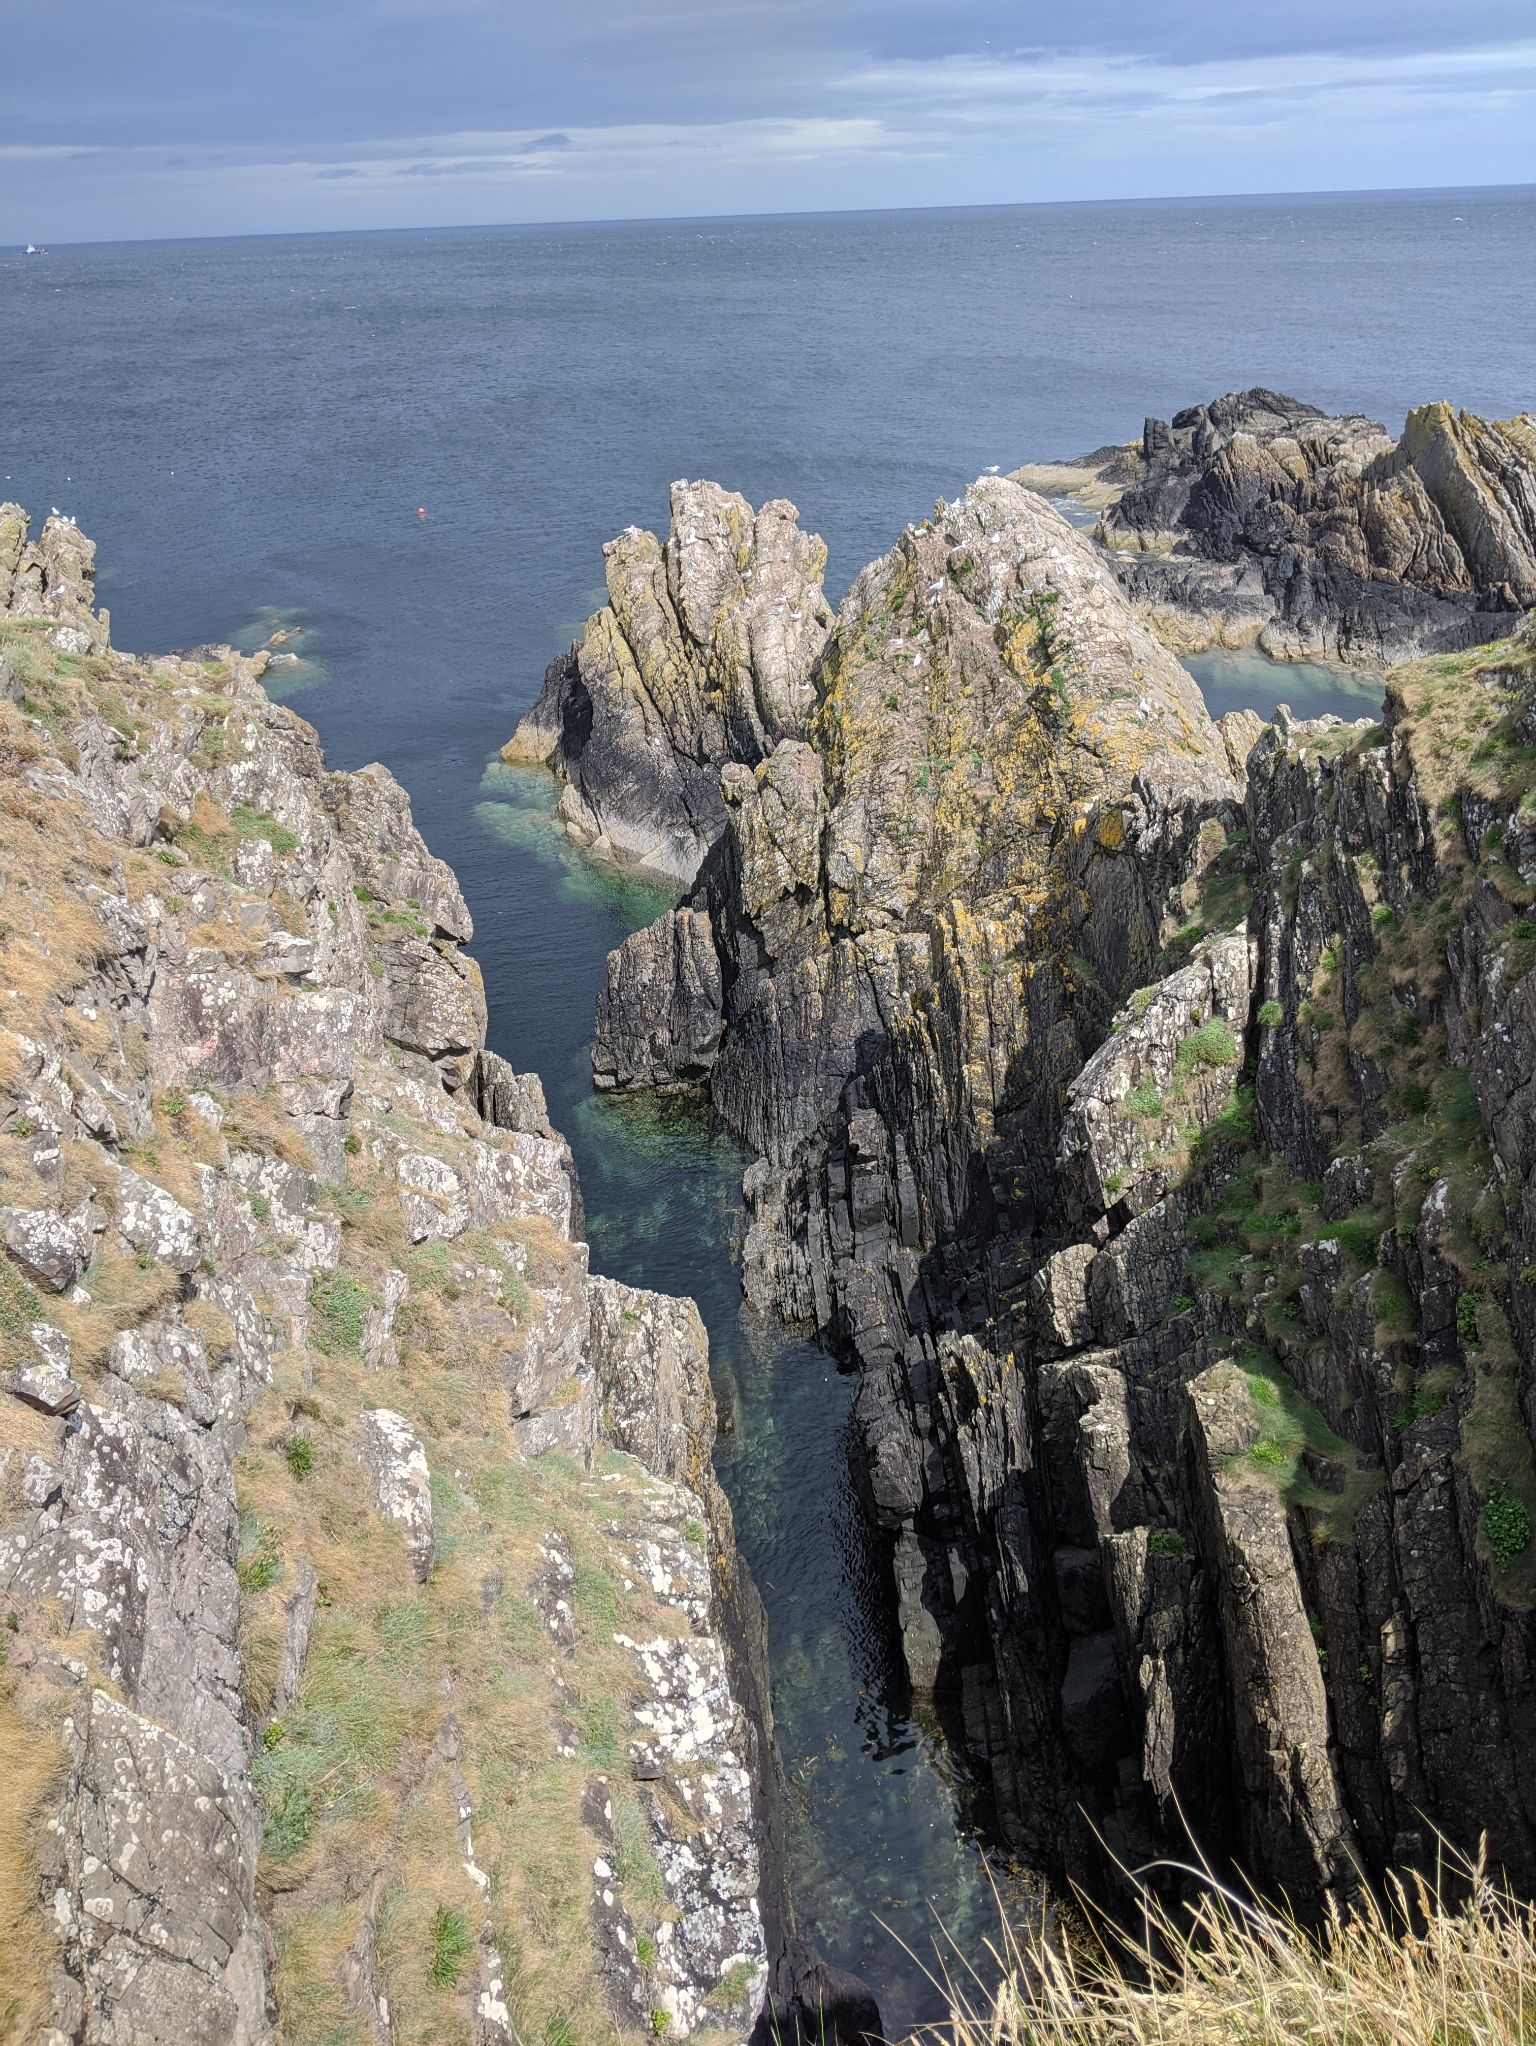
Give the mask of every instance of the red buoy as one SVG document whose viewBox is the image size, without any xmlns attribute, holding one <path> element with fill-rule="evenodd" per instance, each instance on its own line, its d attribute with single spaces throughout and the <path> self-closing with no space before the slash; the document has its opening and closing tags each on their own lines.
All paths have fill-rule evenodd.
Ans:
<svg viewBox="0 0 1536 2046">
<path fill-rule="evenodd" d="M 426 515 L 426 511 L 424 507 L 418 507 L 418 511 L 417 514 L 419 519 L 425 519 Z"/>
</svg>

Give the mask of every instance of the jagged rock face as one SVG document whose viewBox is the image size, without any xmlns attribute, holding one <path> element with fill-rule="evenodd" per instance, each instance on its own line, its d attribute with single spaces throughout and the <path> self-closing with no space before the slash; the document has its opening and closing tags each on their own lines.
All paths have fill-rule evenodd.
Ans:
<svg viewBox="0 0 1536 2046">
<path fill-rule="evenodd" d="M 1054 1581 L 1059 1726 L 1076 1785 L 1109 1841 L 1136 1854 L 1191 1829 L 1311 1909 L 1354 1892 L 1362 1874 L 1434 1861 L 1436 1826 L 1468 1848 L 1486 1831 L 1491 1853 L 1524 1885 L 1535 1879 L 1529 1746 L 1531 1431 L 1529 1062 L 1532 951 L 1519 912 L 1536 890 L 1528 805 L 1533 664 L 1517 647 L 1454 671 L 1408 671 L 1389 688 L 1387 727 L 1276 724 L 1250 755 L 1243 856 L 1254 892 L 1246 932 L 1204 941 L 1191 963 L 1137 994 L 1073 1084 L 1059 1139 L 1063 1211 L 1032 1253 L 1031 1309 L 1008 1331 L 1038 1388 L 1025 1471 Z M 1233 1090 L 1246 1042 L 1253 1091 Z"/>
<path fill-rule="evenodd" d="M 1294 399 L 1256 388 L 1180 412 L 1170 424 L 1148 419 L 1141 442 L 1084 457 L 1074 485 L 1069 464 L 1050 471 L 1052 487 L 1083 488 L 1095 503 L 1107 503 L 1098 531 L 1126 588 L 1163 638 L 1183 650 L 1255 641 L 1279 656 L 1391 661 L 1474 645 L 1509 630 L 1515 611 L 1536 602 L 1536 422 L 1526 415 L 1493 423 L 1440 402 L 1415 409 L 1396 444 L 1381 425 L 1357 415 L 1334 419 Z"/>
<path fill-rule="evenodd" d="M 1525 643 L 1402 676 L 1382 726 L 1207 724 L 1088 546 L 1027 493 L 1002 484 L 945 507 L 856 583 L 820 669 L 817 717 L 755 768 L 723 766 L 729 829 L 686 905 L 613 955 L 596 1056 L 607 1074 L 653 1085 L 694 1075 L 718 1028 L 709 1093 L 760 1154 L 746 1176 L 745 1284 L 758 1301 L 833 1333 L 861 1368 L 856 1404 L 871 1498 L 887 1529 L 907 1665 L 918 1685 L 955 1692 L 1012 1840 L 1045 1860 L 1103 1873 L 1100 1839 L 1128 1866 L 1194 1839 L 1317 1912 L 1384 1868 L 1433 1858 L 1432 1824 L 1535 1881 L 1529 1693 L 1536 1472 L 1531 1449 L 1533 971 L 1533 654 Z M 703 916 L 714 935 L 719 984 L 697 957 Z"/>
<path fill-rule="evenodd" d="M 94 608 L 95 546 L 70 520 L 55 513 L 46 519 L 35 542 L 29 539 L 29 520 L 20 505 L 0 503 L 0 610 L 19 618 L 49 621 L 48 638 L 62 652 L 79 655 L 100 653 L 108 644 L 109 614 Z"/>
<path fill-rule="evenodd" d="M 743 498 L 708 483 L 678 482 L 672 489 L 668 539 L 632 527 L 605 548 L 609 604 L 589 621 L 580 644 L 550 667 L 541 696 L 503 753 L 507 761 L 549 764 L 566 784 L 561 808 L 569 833 L 582 842 L 691 883 L 704 854 L 724 829 L 717 768 L 727 759 L 753 764 L 802 728 L 814 702 L 811 675 L 832 623 L 822 584 L 827 553 L 820 539 L 800 533 L 794 505 L 774 500 L 755 513 Z"/>
<path fill-rule="evenodd" d="M 561 2017 L 586 2037 L 702 2036 L 741 2035 L 759 2010 L 781 1909 L 760 1850 L 772 1772 L 758 1708 L 757 1616 L 708 1457 L 715 1427 L 704 1332 L 694 1307 L 589 1278 L 570 1149 L 550 1127 L 540 1084 L 483 1049 L 484 1007 L 461 890 L 416 834 L 405 794 L 382 767 L 329 774 L 311 728 L 264 697 L 254 662 L 221 648 L 146 665 L 109 650 L 104 619 L 88 616 L 90 544 L 52 520 L 36 550 L 9 512 L 0 522 L 0 644 L 18 688 L 0 707 L 7 821 L 0 1047 L 0 1596 L 8 1612 L 0 1723 L 10 1756 L 0 1841 L 0 2002 L 23 2036 L 114 2046 L 267 2046 L 304 2009 L 388 2043 L 421 2022 L 498 2046 L 554 2022 L 505 1962 L 536 1953 L 551 1908 L 590 1928 L 587 1955 L 561 1953 Z M 542 1589 L 550 1553 L 571 1557 L 563 1607 Z"/>
<path fill-rule="evenodd" d="M 1234 821 L 1239 792 L 1223 735 L 1211 725 L 1189 677 L 1134 617 L 1087 541 L 1033 494 L 988 479 L 914 529 L 855 582 L 819 670 L 820 701 L 807 739 L 786 739 L 754 770 L 730 761 L 720 774 L 729 826 L 691 901 L 612 955 L 593 1063 L 613 1083 L 667 1084 L 697 1078 L 707 1046 L 710 1098 L 762 1155 L 747 1177 L 746 1284 L 755 1300 L 837 1333 L 864 1366 L 858 1407 L 876 1510 L 892 1532 L 907 1657 L 918 1681 L 961 1690 L 982 1745 L 1008 1744 L 1005 1715 L 1021 1708 L 1005 1800 L 1024 1838 L 1058 1832 L 1061 1778 L 1053 1694 L 1040 1690 L 1040 1625 L 984 1592 L 975 1531 L 1006 1521 L 1020 1588 L 1037 1561 L 1010 1467 L 1030 1458 L 1028 1405 L 1012 1366 L 942 1332 L 951 1321 L 996 1322 L 997 1284 L 985 1247 L 1057 1205 L 1055 1138 L 1070 1079 L 1105 1031 L 1112 992 L 1149 976 L 1172 897 Z M 718 968 L 701 963 L 701 927 L 708 916 Z M 991 1643 L 1017 1683 L 993 1684 Z"/>
</svg>

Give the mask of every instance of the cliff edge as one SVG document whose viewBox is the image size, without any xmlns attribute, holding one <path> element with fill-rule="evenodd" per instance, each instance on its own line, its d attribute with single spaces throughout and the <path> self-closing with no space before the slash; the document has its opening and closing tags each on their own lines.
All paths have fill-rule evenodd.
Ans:
<svg viewBox="0 0 1536 2046">
<path fill-rule="evenodd" d="M 1528 624 L 1507 640 L 1396 670 L 1379 723 L 1228 717 L 1217 727 L 1092 540 L 1015 482 L 984 480 L 916 526 L 855 582 L 814 672 L 815 710 L 761 760 L 718 762 L 725 826 L 680 906 L 611 955 L 593 1059 L 600 1086 L 701 1088 L 759 1155 L 746 1176 L 745 1284 L 755 1300 L 828 1335 L 859 1369 L 856 1415 L 914 1684 L 949 1701 L 992 1780 L 1004 1832 L 1038 1862 L 1104 1878 L 1194 1841 L 1317 1915 L 1387 1869 L 1430 1865 L 1436 1826 L 1536 1886 L 1536 1807 L 1530 1703 L 1536 1225 L 1530 1192 L 1536 879 L 1536 654 Z"/>
<path fill-rule="evenodd" d="M 405 794 L 383 768 L 328 772 L 312 729 L 261 691 L 262 663 L 222 648 L 146 662 L 117 653 L 93 604 L 91 543 L 57 518 L 32 542 L 20 510 L 0 506 L 0 732 L 6 836 L 0 859 L 0 1716 L 8 1765 L 0 1832 L 0 2032 L 19 2040 L 130 2046 L 336 2041 L 741 2039 L 761 2009 L 777 1901 L 759 1849 L 767 1738 L 751 1713 L 753 1604 L 708 1457 L 715 1427 L 704 1333 L 694 1306 L 590 1276 L 569 1149 L 549 1125 L 539 1084 L 484 1048 L 485 1006 L 459 885 L 416 834 Z"/>
</svg>

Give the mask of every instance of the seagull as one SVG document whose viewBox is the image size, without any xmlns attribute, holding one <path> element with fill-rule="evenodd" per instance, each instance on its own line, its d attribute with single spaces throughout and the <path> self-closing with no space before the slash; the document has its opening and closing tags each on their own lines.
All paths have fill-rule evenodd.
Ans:
<svg viewBox="0 0 1536 2046">
<path fill-rule="evenodd" d="M 984 469 L 983 473 L 989 475 L 997 475 L 1000 471 L 1000 465 L 991 465 Z"/>
<path fill-rule="evenodd" d="M 945 586 L 945 578 L 939 578 L 928 586 L 928 593 L 932 594 L 936 592 L 941 592 Z"/>
</svg>

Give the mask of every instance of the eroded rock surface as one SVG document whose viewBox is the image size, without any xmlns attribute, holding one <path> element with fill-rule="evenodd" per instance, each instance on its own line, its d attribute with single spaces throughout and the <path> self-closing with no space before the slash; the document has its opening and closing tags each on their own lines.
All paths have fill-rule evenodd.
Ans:
<svg viewBox="0 0 1536 2046">
<path fill-rule="evenodd" d="M 753 764 L 802 728 L 815 700 L 810 677 L 832 623 L 822 586 L 826 555 L 822 541 L 799 531 L 795 506 L 774 500 L 755 513 L 745 499 L 709 483 L 677 482 L 672 488 L 668 538 L 631 528 L 604 550 L 609 603 L 590 620 L 579 644 L 550 667 L 541 696 L 503 753 L 508 762 L 549 764 L 565 785 L 561 813 L 572 836 L 601 852 L 630 859 L 688 884 L 724 827 L 717 768 L 725 758 Z"/>
<path fill-rule="evenodd" d="M 745 1285 L 755 1301 L 829 1334 L 859 1365 L 856 1414 L 914 1682 L 955 1698 L 1015 1845 L 1045 1862 L 1108 1876 L 1100 1841 L 1128 1866 L 1196 1841 L 1318 1913 L 1388 1866 L 1426 1865 L 1435 1823 L 1534 1881 L 1528 1687 L 1533 1540 L 1531 1095 L 1533 648 L 1524 638 L 1392 678 L 1382 724 L 1209 722 L 1187 676 L 1149 632 L 1092 542 L 1015 483 L 994 481 L 941 506 L 855 582 L 816 671 L 816 712 L 756 765 L 720 759 L 727 828 L 681 908 L 613 954 L 594 1060 L 607 1085 L 698 1085 L 759 1154 L 746 1175 Z M 1317 464 L 1376 463 L 1368 422 L 1320 423 Z M 1266 401 L 1270 445 L 1306 420 Z M 1386 463 L 1371 489 L 1417 490 Z"/>
<path fill-rule="evenodd" d="M 1328 417 L 1312 405 L 1254 388 L 1145 424 L 1141 441 L 1097 451 L 1079 462 L 1018 471 L 1019 479 L 1102 508 L 1098 533 L 1126 590 L 1165 641 L 1183 651 L 1257 643 L 1279 657 L 1388 662 L 1472 646 L 1509 631 L 1519 610 L 1536 602 L 1536 422 L 1529 414 L 1493 422 L 1440 402 L 1410 412 L 1400 440 L 1364 416 Z"/>
<path fill-rule="evenodd" d="M 0 705 L 7 825 L 0 1039 L 0 1591 L 9 1619 L 0 1706 L 8 1749 L 0 2003 L 22 2037 L 107 2046 L 266 2046 L 301 2022 L 393 2041 L 426 2026 L 466 2039 L 639 2037 L 740 2038 L 756 2018 L 782 1917 L 775 1868 L 760 1857 L 769 1762 L 751 1598 L 708 1460 L 714 1425 L 704 1330 L 692 1305 L 590 1279 L 570 1149 L 550 1126 L 540 1083 L 484 1050 L 484 1004 L 461 890 L 416 834 L 405 794 L 382 767 L 331 774 L 310 728 L 261 692 L 262 662 L 219 648 L 147 664 L 114 652 L 90 600 L 90 544 L 52 520 L 35 548 L 12 507 L 0 509 L 0 647 L 17 686 Z M 550 1554 L 567 1557 L 563 1662 L 552 1684 L 540 1600 Z M 556 2010 L 537 1964 L 552 1912 L 588 1931 L 585 1955 L 560 1949 Z M 586 1827 L 589 1783 L 619 1763 L 604 1822 Z M 611 1836 L 623 1849 L 607 1879 L 592 1874 Z M 765 702 L 782 672 L 762 653 Z"/>
</svg>

